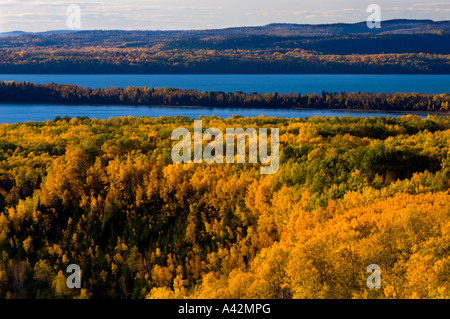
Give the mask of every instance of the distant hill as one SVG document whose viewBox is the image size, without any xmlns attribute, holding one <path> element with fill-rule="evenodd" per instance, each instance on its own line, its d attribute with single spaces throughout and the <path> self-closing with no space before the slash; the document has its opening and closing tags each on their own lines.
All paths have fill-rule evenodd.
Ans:
<svg viewBox="0 0 450 319">
<path fill-rule="evenodd" d="M 417 20 L 398 19 L 394 20 L 381 21 L 382 28 L 368 28 L 366 22 L 352 23 L 318 24 L 320 25 L 302 24 L 298 24 L 276 23 L 258 27 L 239 27 L 216 30 L 193 31 L 193 33 L 202 34 L 233 35 L 245 34 L 250 35 L 267 35 L 290 36 L 324 36 L 337 35 L 378 34 L 413 34 L 430 32 L 435 31 L 450 31 L 450 21 Z"/>
<path fill-rule="evenodd" d="M 0 38 L 0 49 L 20 50 L 35 49 L 78 49 L 86 47 L 119 48 L 156 48 L 160 51 L 173 50 L 270 50 L 275 49 L 285 51 L 298 49 L 314 53 L 331 54 L 369 54 L 392 53 L 419 53 L 450 54 L 450 21 L 414 20 L 390 20 L 383 21 L 380 29 L 371 29 L 367 27 L 366 22 L 347 24 L 343 23 L 316 25 L 284 24 L 270 24 L 265 26 L 249 27 L 238 27 L 222 29 L 175 31 L 124 31 L 120 30 L 60 31 L 53 31 L 23 34 L 18 31 L 12 33 L 16 36 Z"/>
<path fill-rule="evenodd" d="M 443 21 L 435 22 L 431 20 L 414 20 L 398 19 L 396 20 L 390 20 L 381 22 L 381 28 L 375 28 L 371 29 L 367 27 L 367 23 L 363 22 L 351 24 L 344 23 L 313 25 L 287 24 L 271 24 L 261 28 L 275 32 L 278 30 L 287 29 L 293 35 L 307 35 L 312 36 L 335 35 L 377 34 L 400 34 L 414 34 L 443 30 L 450 30 L 450 21 Z"/>
<path fill-rule="evenodd" d="M 168 73 L 343 73 L 450 73 L 450 21 L 414 20 L 396 19 L 381 22 L 381 29 L 369 29 L 366 22 L 313 25 L 277 23 L 261 26 L 203 30 L 148 31 L 94 30 L 76 31 L 70 30 L 27 33 L 16 31 L 0 35 L 0 73 Z"/>
<path fill-rule="evenodd" d="M 27 33 L 23 31 L 12 31 L 10 32 L 0 32 L 0 37 L 6 37 L 17 36 L 22 35 Z"/>
<path fill-rule="evenodd" d="M 54 31 L 36 32 L 14 31 L 6 32 L 0 32 L 0 37 L 7 37 L 18 36 L 27 34 L 38 35 L 43 35 L 62 34 L 77 32 L 80 32 L 76 30 L 52 30 Z"/>
<path fill-rule="evenodd" d="M 135 31 L 113 30 L 86 30 L 82 31 L 72 30 L 60 30 L 41 32 L 29 32 L 17 31 L 0 33 L 0 37 L 16 36 L 25 34 L 29 35 L 48 36 L 54 35 L 79 33 L 85 36 L 96 34 L 103 34 L 113 36 L 119 34 L 133 35 L 135 37 L 149 37 L 162 36 L 173 39 L 187 37 L 222 36 L 264 35 L 267 36 L 320 36 L 343 35 L 393 34 L 413 34 L 434 32 L 437 31 L 450 32 L 450 21 L 417 20 L 403 19 L 381 21 L 382 28 L 368 28 L 366 22 L 352 23 L 316 24 L 300 24 L 278 23 L 269 24 L 264 26 L 236 27 L 217 29 L 193 30 L 171 30 L 167 31 L 161 30 Z"/>
</svg>

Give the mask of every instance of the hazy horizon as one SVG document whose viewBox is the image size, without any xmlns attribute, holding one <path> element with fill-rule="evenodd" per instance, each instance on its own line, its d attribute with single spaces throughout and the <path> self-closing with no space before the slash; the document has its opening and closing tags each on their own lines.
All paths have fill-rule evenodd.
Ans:
<svg viewBox="0 0 450 319">
<path fill-rule="evenodd" d="M 38 33 L 61 32 L 71 32 L 94 31 L 157 31 L 192 31 L 213 30 L 217 30 L 239 28 L 254 28 L 267 26 L 272 24 L 276 24 L 299 25 L 309 25 L 313 26 L 341 24 L 355 24 L 364 23 L 367 21 L 358 21 L 356 22 L 344 22 L 322 23 L 307 23 L 303 24 L 297 23 L 274 22 L 267 24 L 261 25 L 257 25 L 239 26 L 239 25 L 221 28 L 209 28 L 187 29 L 99 29 L 78 29 L 74 30 L 64 29 L 52 29 L 41 31 L 30 31 L 20 30 L 0 31 L 0 33 L 24 32 L 27 33 Z M 443 22 L 450 22 L 450 19 L 446 20 L 435 20 L 423 18 L 411 19 L 398 18 L 396 19 L 382 20 L 381 23 L 396 20 L 408 20 L 412 21 L 416 20 L 419 21 L 428 20 L 432 21 L 436 23 Z"/>
<path fill-rule="evenodd" d="M 39 32 L 68 30 L 66 22 L 68 16 L 67 7 L 74 3 L 81 8 L 81 30 L 162 30 L 160 31 L 219 29 L 234 27 L 242 27 L 261 26 L 273 23 L 309 24 L 314 25 L 340 23 L 355 23 L 366 21 L 369 14 L 366 9 L 374 0 L 346 0 L 338 2 L 331 0 L 305 0 L 300 3 L 295 0 L 280 0 L 275 3 L 271 1 L 230 0 L 226 2 L 214 0 L 154 0 L 150 1 L 140 0 L 130 0 L 125 3 L 118 0 L 98 0 L 94 1 L 80 0 L 69 1 L 59 0 L 52 1 L 46 0 L 0 0 L 0 32 L 22 31 L 27 32 Z M 406 19 L 445 21 L 450 15 L 450 2 L 418 0 L 381 0 L 374 2 L 381 7 L 381 20 Z"/>
</svg>

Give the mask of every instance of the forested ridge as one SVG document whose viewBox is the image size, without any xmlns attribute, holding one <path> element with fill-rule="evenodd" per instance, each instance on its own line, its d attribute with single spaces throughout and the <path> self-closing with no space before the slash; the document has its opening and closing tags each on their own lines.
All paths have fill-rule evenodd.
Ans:
<svg viewBox="0 0 450 319">
<path fill-rule="evenodd" d="M 436 111 L 449 112 L 450 93 L 439 94 L 401 93 L 349 93 L 345 92 L 337 93 L 322 92 L 321 94 L 284 93 L 286 94 L 270 93 L 218 92 L 203 92 L 192 90 L 184 90 L 173 88 L 159 88 L 139 87 L 94 89 L 62 84 L 37 84 L 26 82 L 0 81 L 0 103 L 44 103 L 106 105 L 141 105 L 194 106 L 217 107 L 262 108 L 305 108 L 338 109 L 382 110 L 395 111 Z"/>
<path fill-rule="evenodd" d="M 0 125 L 0 298 L 450 298 L 450 117 L 429 116 L 425 119 L 409 115 L 396 118 L 330 118 L 292 119 L 259 117 L 203 118 L 203 127 L 231 128 L 280 128 L 280 169 L 275 175 L 260 175 L 259 164 L 172 164 L 170 153 L 175 142 L 170 137 L 173 130 L 182 126 L 193 130 L 193 119 L 183 117 L 90 119 L 86 118 L 57 118 L 52 121 Z M 73 263 L 81 265 L 82 289 L 67 289 L 65 268 Z M 381 267 L 382 285 L 380 289 L 368 289 L 366 267 L 374 263 Z"/>
<path fill-rule="evenodd" d="M 0 50 L 0 73 L 39 74 L 187 74 L 450 74 L 450 54 L 412 53 L 372 54 L 357 54 L 345 55 L 329 54 L 325 55 L 306 52 L 300 49 L 288 50 L 244 50 L 240 49 L 222 50 L 208 50 L 202 49 L 190 50 L 181 50 L 177 49 L 162 51 L 151 49 L 126 49 L 82 48 L 84 49 L 23 51 Z"/>
<path fill-rule="evenodd" d="M 212 30 L 160 31 L 141 31 L 99 30 L 59 33 L 24 34 L 16 36 L 0 37 L 0 73 L 131 73 L 151 74 L 166 73 L 178 74 L 183 73 L 209 74 L 244 73 L 271 74 L 318 73 L 336 73 L 437 74 L 450 74 L 450 21 L 435 22 L 427 20 L 394 20 L 383 22 L 381 29 L 369 29 L 365 23 L 318 25 L 273 24 L 267 26 Z"/>
</svg>

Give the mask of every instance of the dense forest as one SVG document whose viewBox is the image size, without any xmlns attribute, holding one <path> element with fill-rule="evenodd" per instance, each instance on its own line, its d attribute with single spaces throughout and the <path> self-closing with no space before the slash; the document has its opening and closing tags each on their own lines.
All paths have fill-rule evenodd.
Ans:
<svg viewBox="0 0 450 319">
<path fill-rule="evenodd" d="M 215 49 L 219 50 L 234 49 L 269 49 L 280 48 L 292 50 L 298 48 L 323 53 L 336 54 L 339 49 L 341 54 L 394 53 L 433 53 L 450 54 L 450 45 L 447 40 L 450 35 L 450 21 L 412 20 L 391 20 L 382 22 L 382 28 L 368 28 L 366 22 L 351 24 L 340 23 L 336 24 L 312 25 L 286 24 L 272 24 L 264 26 L 201 30 L 160 31 L 93 30 L 79 31 L 73 30 L 18 34 L 14 36 L 5 36 L 0 33 L 0 49 L 26 50 L 41 49 L 80 49 L 88 47 L 117 48 L 157 48 L 164 50 L 176 48 L 181 49 Z M 349 42 L 353 45 L 344 45 Z"/>
<path fill-rule="evenodd" d="M 281 157 L 279 172 L 273 175 L 260 175 L 259 164 L 173 164 L 170 155 L 172 146 L 171 133 L 177 127 L 193 128 L 193 120 L 185 117 L 91 119 L 85 118 L 58 118 L 52 121 L 0 125 L 0 298 L 371 298 L 450 298 L 450 117 L 429 117 L 425 119 L 410 115 L 404 117 L 287 119 L 261 117 L 220 119 L 216 117 L 203 118 L 204 127 L 279 128 Z M 68 289 L 66 285 L 66 266 L 74 263 L 81 266 L 81 289 Z M 381 289 L 368 289 L 366 267 L 374 263 L 381 267 Z"/>
<path fill-rule="evenodd" d="M 0 50 L 0 73 L 14 73 L 31 74 L 35 73 L 74 74 L 418 74 L 450 74 L 450 54 L 401 53 L 362 55 L 357 54 L 347 55 L 328 55 L 305 53 L 302 49 L 288 50 L 206 50 L 202 49 L 192 50 L 183 50 L 177 49 L 162 51 L 151 49 L 120 49 L 85 48 L 77 50 L 48 50 L 22 51 Z"/>
<path fill-rule="evenodd" d="M 449 112 L 450 93 L 436 95 L 413 93 L 348 93 L 344 92 L 338 93 L 307 94 L 295 93 L 280 94 L 276 93 L 255 93 L 249 94 L 242 92 L 201 92 L 193 90 L 185 90 L 170 88 L 157 88 L 139 87 L 94 89 L 62 84 L 37 84 L 26 82 L 0 81 L 0 103 L 38 103 L 51 104 L 55 103 L 66 104 L 115 105 L 139 105 L 196 106 L 219 107 L 260 108 L 293 108 L 350 109 L 401 111 L 432 111 Z"/>
<path fill-rule="evenodd" d="M 135 31 L 101 30 L 53 33 L 25 34 L 0 38 L 0 73 L 140 73 L 144 74 L 173 73 L 212 73 L 216 74 L 231 73 L 368 73 L 409 74 L 413 73 L 450 74 L 450 21 L 435 22 L 426 20 L 394 20 L 384 22 L 381 30 L 368 28 L 365 23 L 351 24 L 309 25 L 276 24 L 260 27 L 234 28 L 214 30 L 167 31 Z"/>
</svg>

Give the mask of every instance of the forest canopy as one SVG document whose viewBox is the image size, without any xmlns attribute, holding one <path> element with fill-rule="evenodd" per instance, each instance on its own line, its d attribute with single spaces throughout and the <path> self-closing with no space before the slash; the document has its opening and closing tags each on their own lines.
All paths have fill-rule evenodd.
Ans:
<svg viewBox="0 0 450 319">
<path fill-rule="evenodd" d="M 50 49 L 26 50 L 0 50 L 0 73 L 41 74 L 450 74 L 450 54 L 413 53 L 367 54 L 352 54 L 345 55 L 329 54 L 325 55 L 307 52 L 301 49 L 285 50 L 278 49 L 262 50 L 229 49 L 225 50 L 205 49 L 174 49 L 161 51 L 158 47 L 150 49 L 89 47 L 80 49 L 62 49 L 54 50 Z"/>
<path fill-rule="evenodd" d="M 429 116 L 425 119 L 410 115 L 398 117 L 360 118 L 342 117 L 291 119 L 261 117 L 203 118 L 204 127 L 231 128 L 280 128 L 280 169 L 275 175 L 260 175 L 259 164 L 173 164 L 170 155 L 172 146 L 171 133 L 177 127 L 193 128 L 193 119 L 182 117 L 139 118 L 123 117 L 106 120 L 83 118 L 57 118 L 53 121 L 0 124 L 0 298 L 450 298 L 450 117 Z M 67 289 L 65 270 L 70 263 L 81 266 L 81 289 Z M 381 267 L 382 283 L 381 289 L 368 289 L 366 267 L 375 263 Z"/>
</svg>

